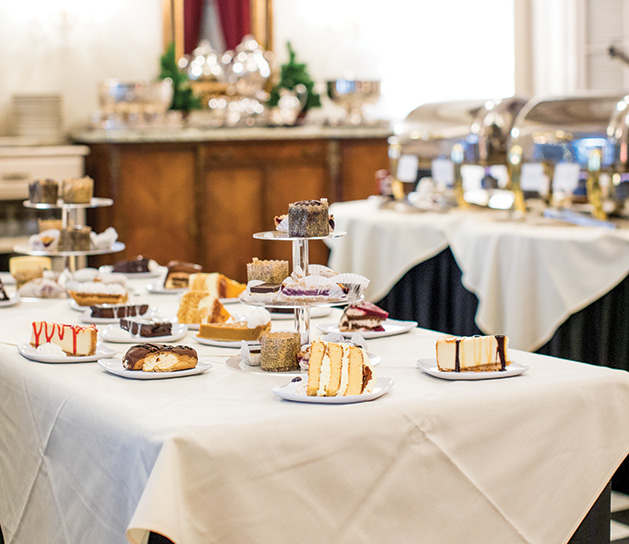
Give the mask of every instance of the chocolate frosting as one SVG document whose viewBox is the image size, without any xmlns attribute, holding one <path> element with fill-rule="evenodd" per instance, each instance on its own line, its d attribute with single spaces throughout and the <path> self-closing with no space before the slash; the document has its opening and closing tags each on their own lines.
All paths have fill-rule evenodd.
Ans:
<svg viewBox="0 0 629 544">
<path fill-rule="evenodd" d="M 160 352 L 171 353 L 181 356 L 188 356 L 198 358 L 196 350 L 189 346 L 145 343 L 136 345 L 130 347 L 124 356 L 122 361 L 124 368 L 131 370 L 142 370 L 142 364 L 138 365 L 147 355 Z"/>
</svg>

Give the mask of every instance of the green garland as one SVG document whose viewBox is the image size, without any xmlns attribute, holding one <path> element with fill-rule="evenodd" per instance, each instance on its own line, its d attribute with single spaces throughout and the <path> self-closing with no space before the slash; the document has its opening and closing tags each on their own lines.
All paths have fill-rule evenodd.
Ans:
<svg viewBox="0 0 629 544">
<path fill-rule="evenodd" d="M 201 102 L 200 98 L 194 95 L 188 79 L 187 75 L 180 70 L 177 64 L 174 42 L 171 42 L 160 59 L 161 72 L 158 78 L 163 79 L 170 78 L 173 82 L 173 98 L 170 110 L 180 110 L 186 112 L 196 109 L 201 109 Z"/>
<path fill-rule="evenodd" d="M 280 89 L 285 88 L 291 90 L 296 86 L 300 84 L 305 86 L 307 93 L 307 98 L 303 110 L 305 112 L 312 108 L 321 107 L 321 100 L 319 94 L 314 91 L 314 82 L 308 73 L 306 64 L 296 62 L 296 54 L 292 47 L 290 42 L 287 42 L 287 47 L 289 54 L 289 61 L 281 66 L 280 81 L 272 88 L 267 104 L 272 107 L 277 106 L 280 96 Z"/>
</svg>

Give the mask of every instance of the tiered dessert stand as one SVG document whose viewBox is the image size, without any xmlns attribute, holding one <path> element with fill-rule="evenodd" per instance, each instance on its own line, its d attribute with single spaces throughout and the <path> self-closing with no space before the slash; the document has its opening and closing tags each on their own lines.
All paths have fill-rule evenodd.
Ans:
<svg viewBox="0 0 629 544">
<path fill-rule="evenodd" d="M 347 298 L 339 299 L 315 301 L 258 301 L 248 297 L 240 300 L 250 305 L 284 309 L 289 308 L 294 309 L 295 329 L 300 335 L 302 345 L 308 344 L 310 340 L 310 307 L 318 307 L 345 306 L 351 303 L 359 301 L 363 297 L 356 297 L 352 298 L 348 296 Z M 343 232 L 332 232 L 328 235 L 323 237 L 290 237 L 287 232 L 273 231 L 266 231 L 253 234 L 254 238 L 263 240 L 286 241 L 292 241 L 292 247 L 293 272 L 301 270 L 304 275 L 308 275 L 309 259 L 308 243 L 312 240 L 322 240 L 342 237 L 347 234 Z"/>
<path fill-rule="evenodd" d="M 125 244 L 116 241 L 113 245 L 107 248 L 76 251 L 38 250 L 31 248 L 29 244 L 16 244 L 13 249 L 17 253 L 35 256 L 64 257 L 64 268 L 73 273 L 77 268 L 77 260 L 82 257 L 115 253 L 125 250 Z M 106 198 L 99 198 L 93 197 L 89 203 L 80 203 L 74 204 L 66 203 L 60 200 L 56 204 L 38 203 L 33 203 L 29 200 L 24 201 L 23 204 L 26 208 L 51 210 L 61 209 L 62 217 L 62 227 L 65 228 L 70 225 L 75 224 L 83 224 L 83 217 L 79 218 L 79 213 L 84 211 L 89 208 L 108 207 L 113 205 L 113 200 Z"/>
</svg>

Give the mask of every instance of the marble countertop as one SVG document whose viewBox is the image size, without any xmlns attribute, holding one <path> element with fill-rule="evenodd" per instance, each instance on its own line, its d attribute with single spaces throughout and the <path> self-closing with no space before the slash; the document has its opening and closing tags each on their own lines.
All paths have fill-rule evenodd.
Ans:
<svg viewBox="0 0 629 544">
<path fill-rule="evenodd" d="M 106 143 L 184 142 L 223 141 L 278 140 L 337 139 L 355 139 L 386 138 L 392 135 L 392 129 L 389 125 L 363 126 L 323 126 L 309 125 L 308 126 L 286 127 L 217 128 L 203 129 L 190 127 L 182 128 L 131 129 L 119 130 L 89 129 L 75 131 L 69 135 L 74 142 L 87 144 Z"/>
</svg>

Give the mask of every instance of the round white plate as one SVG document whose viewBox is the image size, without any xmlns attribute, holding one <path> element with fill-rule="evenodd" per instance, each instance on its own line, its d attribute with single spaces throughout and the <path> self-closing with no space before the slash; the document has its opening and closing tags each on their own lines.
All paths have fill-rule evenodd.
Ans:
<svg viewBox="0 0 629 544">
<path fill-rule="evenodd" d="M 16 281 L 12 274 L 8 272 L 0 272 L 0 279 L 6 287 L 6 285 L 16 285 Z"/>
<path fill-rule="evenodd" d="M 305 374 L 299 369 L 288 371 L 270 371 L 264 370 L 259 366 L 252 366 L 244 364 L 241 365 L 241 356 L 235 356 L 229 358 L 226 362 L 226 366 L 231 369 L 240 372 L 250 373 L 271 374 L 296 375 Z"/>
<path fill-rule="evenodd" d="M 103 329 L 100 333 L 101 338 L 107 342 L 118 343 L 135 343 L 142 342 L 159 343 L 174 342 L 184 337 L 188 330 L 187 325 L 176 323 L 172 323 L 172 335 L 150 337 L 136 336 L 132 335 L 127 331 L 123 329 L 118 325 L 109 325 Z"/>
<path fill-rule="evenodd" d="M 29 343 L 19 344 L 17 347 L 19 353 L 26 358 L 39 362 L 50 363 L 76 363 L 97 361 L 98 359 L 110 357 L 115 354 L 115 351 L 99 342 L 97 344 L 95 354 L 88 356 L 52 356 L 39 353 Z"/>
<path fill-rule="evenodd" d="M 401 321 L 388 319 L 383 322 L 384 331 L 359 331 L 341 332 L 338 327 L 338 323 L 332 323 L 318 324 L 316 328 L 325 333 L 331 333 L 342 334 L 344 337 L 349 338 L 356 333 L 360 334 L 363 338 L 368 339 L 386 337 L 405 333 L 417 327 L 417 322 L 413 321 Z"/>
<path fill-rule="evenodd" d="M 20 296 L 18 293 L 14 293 L 9 295 L 8 294 L 9 298 L 8 300 L 0 301 L 0 307 L 9 307 L 18 304 L 21 300 Z"/>
<path fill-rule="evenodd" d="M 181 294 L 188 290 L 186 288 L 171 288 L 169 289 L 165 288 L 163 283 L 150 283 L 146 285 L 147 291 L 153 294 Z"/>
<path fill-rule="evenodd" d="M 91 310 L 83 310 L 80 318 L 83 323 L 94 324 L 115 324 L 119 323 L 120 317 L 116 318 L 107 318 L 91 317 Z M 134 316 L 128 316 L 134 318 L 149 318 L 156 314 L 156 310 L 149 308 L 145 314 L 138 315 Z"/>
<path fill-rule="evenodd" d="M 416 363 L 419 368 L 427 374 L 439 378 L 446 380 L 459 381 L 467 381 L 504 378 L 520 375 L 530 368 L 522 363 L 513 362 L 503 371 L 482 371 L 476 372 L 472 371 L 460 372 L 445 372 L 438 369 L 436 359 L 432 358 L 427 358 L 423 359 L 418 359 Z"/>
<path fill-rule="evenodd" d="M 233 348 L 241 348 L 241 341 L 223 341 L 205 338 L 194 336 L 194 338 L 198 343 L 202 344 L 216 347 Z M 248 346 L 255 349 L 260 349 L 261 345 L 260 341 L 247 341 Z"/>
<path fill-rule="evenodd" d="M 129 279 L 146 279 L 158 277 L 162 274 L 163 267 L 159 267 L 155 269 L 145 272 L 128 273 L 122 272 L 115 272 L 122 274 Z M 114 273 L 113 269 L 113 265 L 104 265 L 99 267 L 99 272 L 104 273 Z"/>
<path fill-rule="evenodd" d="M 345 396 L 333 397 L 324 397 L 310 396 L 306 395 L 305 388 L 307 381 L 303 379 L 298 382 L 290 382 L 284 386 L 272 388 L 273 393 L 284 400 L 307 403 L 326 404 L 348 404 L 369 401 L 373 400 L 383 395 L 393 387 L 394 381 L 390 378 L 378 378 L 372 392 L 367 394 Z"/>
<path fill-rule="evenodd" d="M 327 307 L 312 307 L 310 310 L 310 319 L 325 317 L 331 313 L 331 308 Z M 288 313 L 277 313 L 273 312 L 271 307 L 269 310 L 273 319 L 278 320 L 294 320 L 294 312 Z"/>
<path fill-rule="evenodd" d="M 128 370 L 123 367 L 121 358 L 110 358 L 108 359 L 99 359 L 97 362 L 104 370 L 110 373 L 127 378 L 143 380 L 162 379 L 174 378 L 187 376 L 201 374 L 210 369 L 212 365 L 211 362 L 199 360 L 196 366 L 191 369 L 169 372 L 154 372 L 134 371 Z"/>
</svg>

